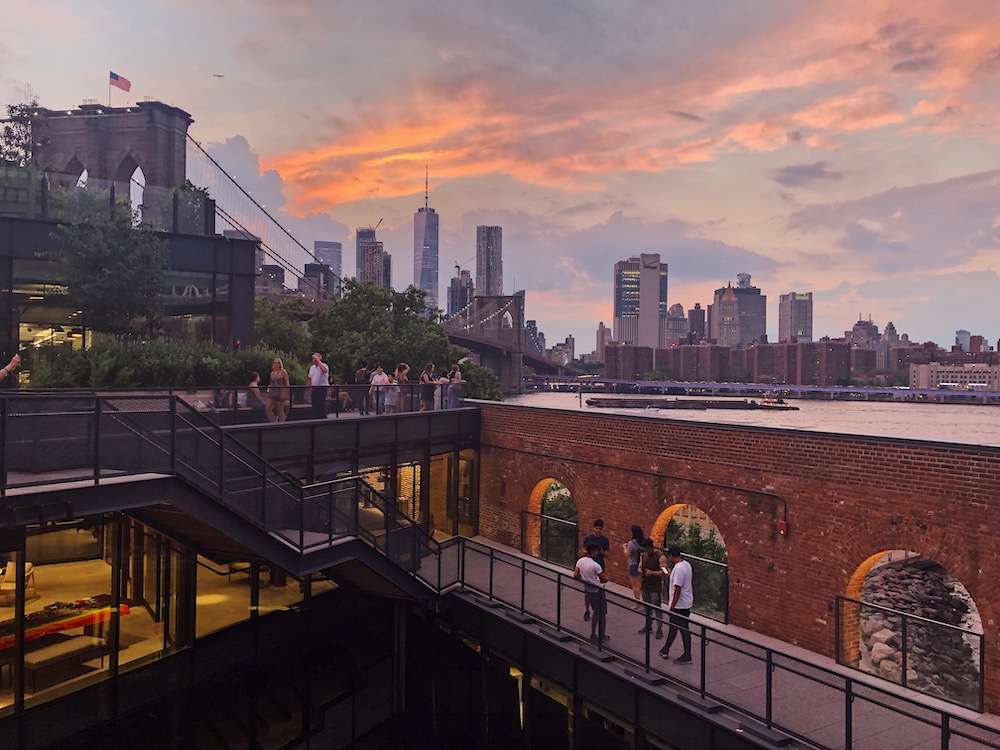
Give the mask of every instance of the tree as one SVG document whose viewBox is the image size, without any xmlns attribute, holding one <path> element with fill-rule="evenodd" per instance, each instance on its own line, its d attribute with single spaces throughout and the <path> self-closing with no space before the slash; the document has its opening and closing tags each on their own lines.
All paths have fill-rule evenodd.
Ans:
<svg viewBox="0 0 1000 750">
<path fill-rule="evenodd" d="M 7 106 L 7 119 L 0 133 L 0 160 L 15 161 L 22 165 L 31 160 L 33 153 L 32 122 L 34 118 L 34 113 L 38 106 L 38 99 L 33 97 L 30 101 L 20 104 L 12 104 Z"/>
<path fill-rule="evenodd" d="M 460 363 L 460 368 L 465 384 L 463 394 L 465 398 L 499 401 L 503 398 L 498 375 L 488 368 L 470 361 Z"/>
<path fill-rule="evenodd" d="M 309 341 L 301 321 L 305 310 L 304 300 L 299 297 L 281 301 L 275 305 L 262 296 L 255 299 L 255 329 L 259 345 L 281 352 L 303 361 L 309 357 Z"/>
<path fill-rule="evenodd" d="M 405 362 L 412 367 L 411 378 L 416 379 L 426 362 L 433 362 L 440 373 L 463 356 L 464 351 L 450 344 L 442 326 L 437 321 L 437 314 L 426 307 L 426 293 L 411 286 L 402 292 L 347 280 L 341 297 L 333 301 L 329 307 L 317 313 L 308 324 L 313 350 L 323 353 L 334 377 L 344 382 L 353 382 L 355 372 L 361 362 L 373 363 L 379 360 L 390 372 L 398 362 Z"/>
<path fill-rule="evenodd" d="M 58 272 L 67 286 L 69 303 L 83 311 L 85 324 L 95 331 L 117 335 L 140 333 L 151 334 L 161 327 L 162 300 L 160 295 L 165 281 L 168 253 L 166 245 L 148 230 L 137 225 L 137 216 L 121 206 L 102 216 L 90 217 L 80 223 L 59 226 L 59 234 L 64 246 L 55 255 Z"/>
</svg>

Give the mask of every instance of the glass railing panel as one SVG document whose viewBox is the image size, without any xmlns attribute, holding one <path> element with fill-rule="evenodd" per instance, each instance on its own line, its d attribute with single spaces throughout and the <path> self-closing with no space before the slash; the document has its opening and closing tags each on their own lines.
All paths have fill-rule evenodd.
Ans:
<svg viewBox="0 0 1000 750">
<path fill-rule="evenodd" d="M 822 747 L 843 747 L 845 743 L 845 726 L 842 719 L 845 709 L 845 680 L 814 666 L 772 652 L 772 680 L 771 691 L 772 721 L 781 729 L 805 738 Z M 835 722 L 830 717 L 838 717 Z"/>
<path fill-rule="evenodd" d="M 524 561 L 525 570 L 524 585 L 524 610 L 550 623 L 556 624 L 560 615 L 558 611 L 560 603 L 560 583 L 563 577 L 559 572 L 529 561 Z M 583 597 L 579 597 L 580 606 L 565 610 L 564 613 L 575 612 L 578 618 L 582 612 Z"/>
<path fill-rule="evenodd" d="M 700 635 L 704 632 L 708 639 L 706 650 L 712 653 L 705 666 L 705 690 L 711 697 L 758 717 L 766 716 L 766 688 L 767 678 L 766 649 L 728 637 L 716 631 L 703 631 L 696 626 L 692 630 L 692 652 L 700 662 Z M 693 687 L 698 687 L 698 675 L 694 673 L 687 677 L 682 677 L 685 683 Z M 681 654 L 681 643 L 675 642 L 671 652 L 672 658 Z"/>
<path fill-rule="evenodd" d="M 383 419 L 367 419 L 359 422 L 358 444 L 361 449 L 377 446 L 381 448 L 394 442 L 396 438 L 396 424 L 398 420 L 390 418 Z"/>
<path fill-rule="evenodd" d="M 436 413 L 431 420 L 431 437 L 435 438 L 455 435 L 459 432 L 460 417 L 458 412 L 452 411 L 448 411 L 441 413 Z"/>
<path fill-rule="evenodd" d="M 314 429 L 315 453 L 340 452 L 353 449 L 356 445 L 357 441 L 358 422 L 354 420 L 327 420 L 327 424 L 319 424 Z"/>
<path fill-rule="evenodd" d="M 401 443 L 426 443 L 430 430 L 429 424 L 431 420 L 430 416 L 417 414 L 396 420 L 398 433 L 398 441 Z"/>
<path fill-rule="evenodd" d="M 904 748 L 941 747 L 940 714 L 931 709 L 926 709 L 906 698 L 882 692 L 855 681 L 853 688 L 853 700 L 851 704 L 852 720 L 852 747 L 857 748 L 875 748 L 898 747 Z M 955 743 L 948 743 L 949 748 L 960 747 Z"/>
<path fill-rule="evenodd" d="M 686 554 L 685 559 L 689 561 L 692 567 L 694 596 L 695 602 L 692 611 L 697 614 L 721 622 L 727 622 L 728 612 L 728 564 Z"/>
</svg>

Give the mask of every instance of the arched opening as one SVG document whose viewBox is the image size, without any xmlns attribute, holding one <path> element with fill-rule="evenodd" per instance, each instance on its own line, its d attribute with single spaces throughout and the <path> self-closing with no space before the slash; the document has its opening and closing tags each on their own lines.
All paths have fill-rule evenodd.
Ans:
<svg viewBox="0 0 1000 750">
<path fill-rule="evenodd" d="M 578 512 L 571 491 L 563 482 L 549 476 L 535 484 L 529 499 L 529 510 L 524 512 L 522 524 L 522 551 L 550 562 L 572 567 L 579 556 Z"/>
<path fill-rule="evenodd" d="M 511 313 L 506 310 L 501 318 L 501 322 L 500 327 L 505 329 L 509 329 L 513 328 L 513 319 Z"/>
<path fill-rule="evenodd" d="M 142 219 L 143 200 L 146 182 L 144 174 L 141 167 L 137 166 L 129 179 L 129 199 L 131 210 L 135 216 L 138 224 Z"/>
<path fill-rule="evenodd" d="M 703 616 L 723 622 L 728 619 L 728 555 L 723 537 L 717 526 L 706 513 L 693 504 L 679 503 L 667 507 L 654 522 L 651 533 L 654 545 L 665 550 L 675 545 L 681 549 L 683 556 L 691 563 L 695 601 L 692 610 Z M 665 584 L 664 598 L 668 601 L 669 591 Z"/>
<path fill-rule="evenodd" d="M 839 660 L 867 672 L 927 694 L 977 710 L 982 710 L 982 675 L 983 629 L 978 609 L 965 586 L 936 561 L 917 552 L 905 550 L 883 550 L 868 557 L 855 571 L 849 580 L 845 597 L 841 598 L 838 608 L 840 643 L 838 647 Z"/>
</svg>

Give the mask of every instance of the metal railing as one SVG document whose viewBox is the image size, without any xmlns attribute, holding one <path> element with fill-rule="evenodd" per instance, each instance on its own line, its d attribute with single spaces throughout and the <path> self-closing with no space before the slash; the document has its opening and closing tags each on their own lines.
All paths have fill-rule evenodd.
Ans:
<svg viewBox="0 0 1000 750">
<path fill-rule="evenodd" d="M 32 451 L 44 451 L 37 463 L 60 463 L 59 476 L 37 477 L 35 483 L 68 481 L 69 464 L 97 485 L 109 477 L 155 471 L 176 474 L 268 534 L 279 536 L 303 555 L 346 535 L 360 538 L 434 593 L 441 595 L 458 585 L 468 588 L 583 642 L 589 640 L 590 624 L 580 619 L 585 585 L 557 569 L 459 536 L 439 543 L 360 477 L 303 486 L 262 460 L 177 397 L 3 396 L 2 427 L 4 431 L 0 490 L 8 488 L 10 476 L 33 462 Z M 636 606 L 634 598 L 606 591 L 611 639 L 593 646 L 650 675 L 657 675 L 760 723 L 819 748 L 847 748 L 868 743 L 865 731 L 889 731 L 896 744 L 1000 749 L 1000 731 L 950 712 L 918 703 L 873 684 L 753 642 L 696 619 L 686 621 L 692 644 L 692 664 L 676 665 L 659 657 L 650 631 L 639 637 L 634 628 L 645 624 L 647 605 Z M 367 504 L 382 520 L 367 524 L 361 515 Z"/>
<path fill-rule="evenodd" d="M 925 694 L 981 712 L 984 705 L 984 636 L 969 629 L 853 599 L 837 596 L 837 663 L 852 667 Z"/>
<path fill-rule="evenodd" d="M 98 484 L 127 475 L 168 474 L 181 478 L 240 518 L 305 555 L 346 538 L 359 538 L 438 593 L 457 583 L 457 555 L 446 552 L 454 543 L 443 546 L 362 478 L 355 476 L 302 486 L 295 478 L 274 467 L 178 396 L 62 394 L 30 395 L 15 394 L 0 396 L 0 423 L 4 436 L 0 458 L 0 499 L 13 488 L 42 486 L 83 479 Z"/>
<path fill-rule="evenodd" d="M 693 659 L 690 665 L 664 661 L 654 649 L 661 644 L 648 633 L 639 637 L 634 629 L 645 624 L 645 614 L 632 597 L 607 591 L 609 640 L 592 646 L 646 673 L 689 688 L 701 696 L 818 748 L 886 747 L 884 739 L 871 744 L 875 732 L 888 732 L 893 747 L 924 745 L 947 748 L 1000 748 L 1000 730 L 947 711 L 921 704 L 872 684 L 742 638 L 696 619 L 688 620 Z M 590 624 L 581 619 L 585 584 L 554 568 L 468 539 L 462 539 L 461 584 L 578 640 L 589 641 Z M 680 652 L 675 642 L 672 655 Z"/>
</svg>

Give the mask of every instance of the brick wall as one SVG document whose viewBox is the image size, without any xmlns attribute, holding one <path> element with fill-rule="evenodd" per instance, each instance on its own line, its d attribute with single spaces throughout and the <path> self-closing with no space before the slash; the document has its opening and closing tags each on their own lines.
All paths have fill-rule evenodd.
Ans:
<svg viewBox="0 0 1000 750">
<path fill-rule="evenodd" d="M 1000 545 L 996 541 L 996 513 L 1000 496 L 1000 450 L 902 440 L 717 425 L 650 418 L 536 409 L 516 406 L 482 405 L 481 534 L 506 544 L 520 546 L 520 518 L 538 481 L 557 478 L 572 490 L 582 529 L 601 516 L 613 544 L 609 572 L 616 582 L 627 584 L 625 559 L 616 553 L 628 538 L 630 524 L 640 524 L 648 535 L 659 515 L 676 503 L 693 503 L 715 521 L 730 553 L 730 622 L 831 656 L 835 656 L 835 596 L 847 594 L 852 576 L 872 555 L 885 550 L 906 549 L 934 558 L 967 587 L 979 610 L 986 635 L 986 710 L 1000 710 L 1000 639 L 991 638 L 1000 610 Z M 787 508 L 788 536 L 778 534 L 778 521 L 785 518 Z"/>
</svg>

